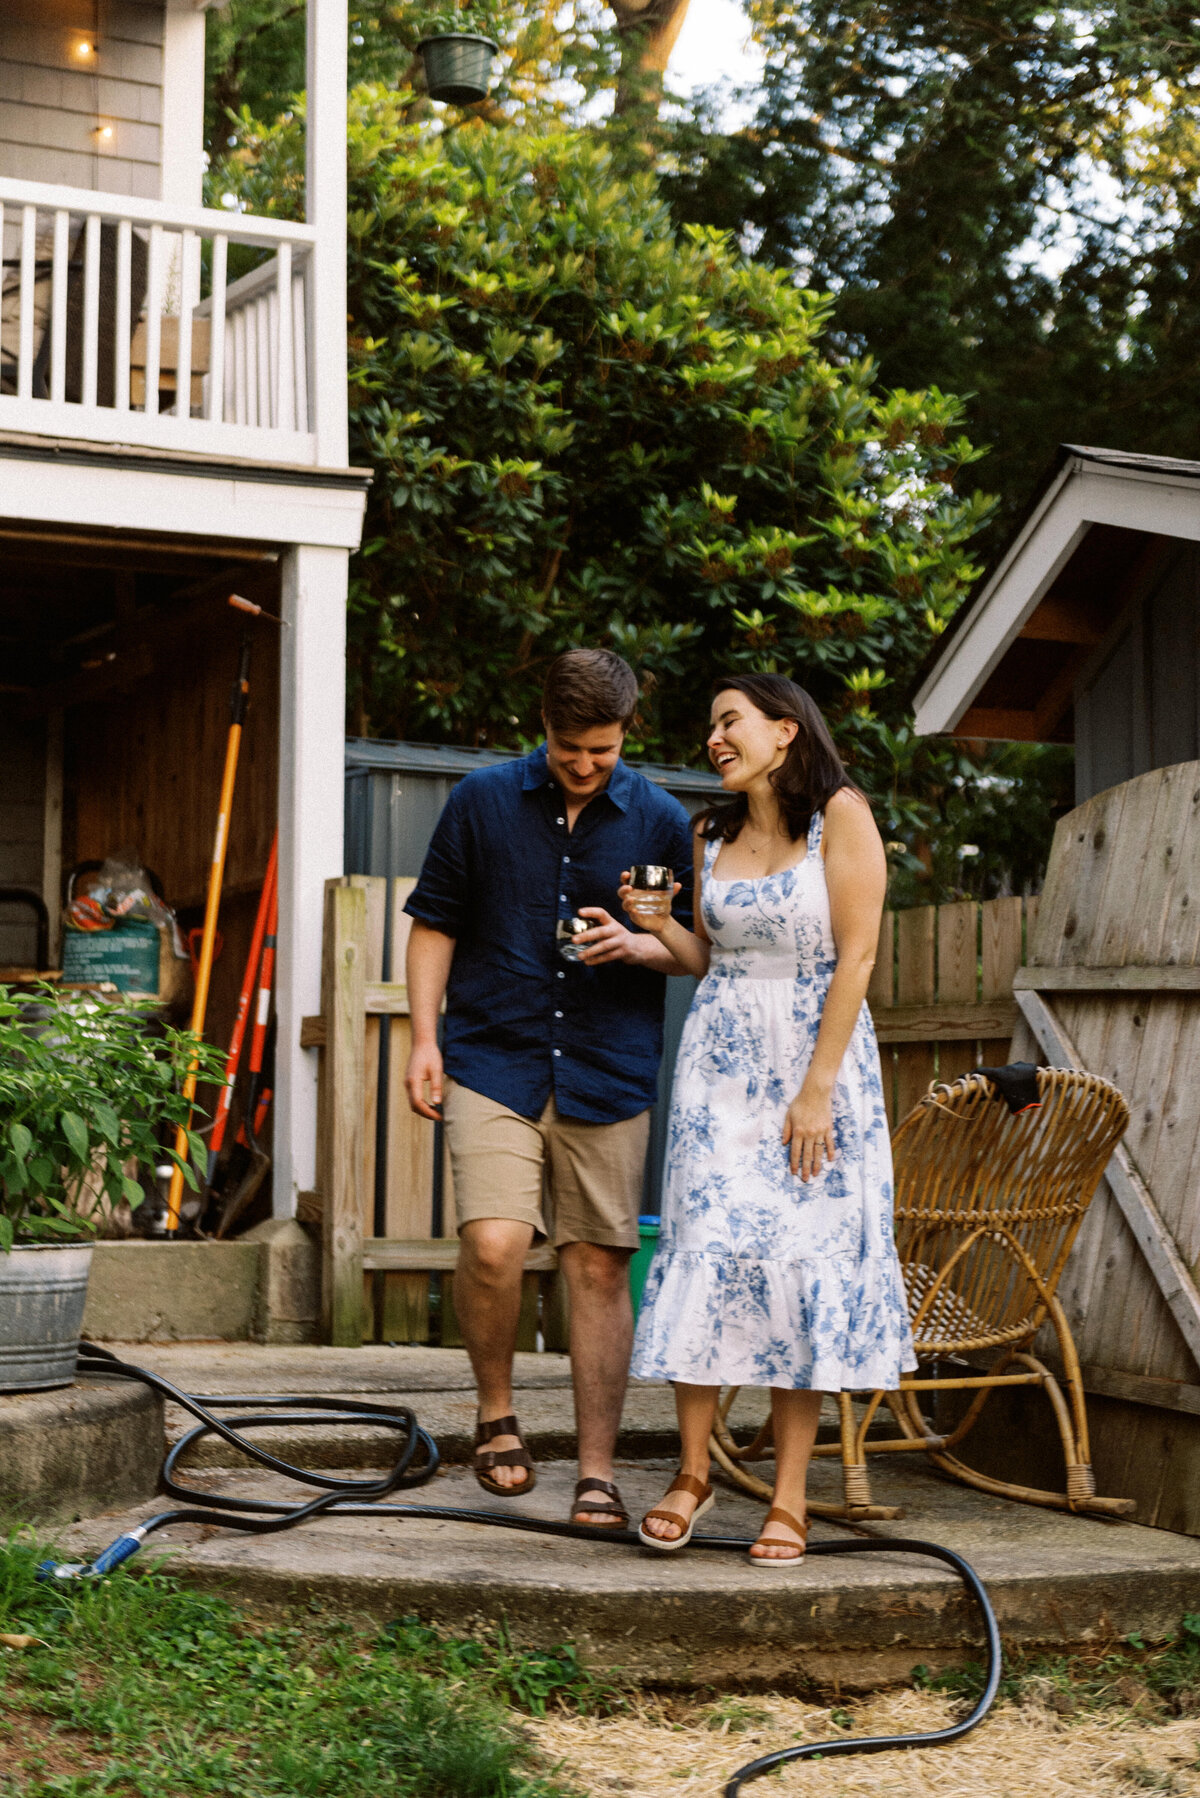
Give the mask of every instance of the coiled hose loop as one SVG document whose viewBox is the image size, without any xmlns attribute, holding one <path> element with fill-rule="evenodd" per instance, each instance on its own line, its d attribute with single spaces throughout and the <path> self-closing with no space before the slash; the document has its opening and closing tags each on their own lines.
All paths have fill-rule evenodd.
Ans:
<svg viewBox="0 0 1200 1798">
<path fill-rule="evenodd" d="M 261 1535 L 290 1529 L 318 1514 L 389 1516 L 463 1522 L 564 1538 L 638 1546 L 636 1533 L 457 1507 L 384 1502 L 392 1492 L 417 1488 L 432 1478 L 441 1462 L 436 1444 L 409 1407 L 327 1397 L 194 1395 L 186 1393 L 155 1372 L 122 1361 L 96 1344 L 82 1343 L 79 1352 L 79 1372 L 136 1380 L 190 1412 L 199 1422 L 168 1452 L 160 1479 L 165 1492 L 187 1504 L 159 1513 L 114 1540 L 90 1563 L 42 1563 L 40 1577 L 58 1580 L 101 1576 L 135 1554 L 150 1535 L 174 1523 L 195 1522 Z M 962 1738 L 981 1723 L 995 1701 L 1003 1659 L 997 1622 L 985 1588 L 969 1563 L 951 1550 L 924 1540 L 858 1536 L 846 1541 L 811 1543 L 806 1558 L 874 1553 L 911 1554 L 940 1561 L 959 1577 L 983 1618 L 986 1673 L 984 1690 L 968 1717 L 941 1730 L 902 1735 L 841 1739 L 791 1747 L 759 1758 L 735 1770 L 724 1788 L 724 1798 L 736 1798 L 747 1783 L 796 1760 L 941 1746 Z M 377 1480 L 348 1479 L 292 1465 L 256 1445 L 243 1432 L 285 1425 L 316 1428 L 336 1421 L 392 1430 L 400 1441 L 395 1464 Z M 318 1495 L 306 1503 L 224 1496 L 187 1485 L 176 1476 L 177 1464 L 190 1448 L 207 1435 L 216 1435 L 269 1471 L 318 1489 Z M 697 1535 L 692 1542 L 699 1548 L 746 1553 L 750 1538 Z M 236 1425 L 218 1413 L 242 1412 Z"/>
</svg>

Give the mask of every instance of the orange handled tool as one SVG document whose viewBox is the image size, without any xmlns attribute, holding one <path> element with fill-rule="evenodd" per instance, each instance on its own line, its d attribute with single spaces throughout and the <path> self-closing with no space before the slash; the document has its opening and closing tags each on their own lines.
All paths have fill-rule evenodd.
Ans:
<svg viewBox="0 0 1200 1798">
<path fill-rule="evenodd" d="M 278 838 L 277 832 L 272 844 L 247 958 L 226 1060 L 223 1083 L 215 1106 L 213 1126 L 210 1133 L 206 1183 L 206 1190 L 211 1191 L 215 1179 L 218 1158 L 228 1126 L 237 1074 L 265 935 L 273 904 L 276 899 Z"/>
<path fill-rule="evenodd" d="M 229 824 L 241 739 L 247 708 L 249 685 L 250 640 L 248 629 L 241 642 L 238 669 L 231 696 L 231 715 L 208 885 L 206 908 L 197 969 L 191 1027 L 194 1036 L 201 1037 L 205 1021 L 218 914 L 228 842 Z M 188 1124 L 177 1129 L 174 1147 L 176 1159 L 169 1186 L 166 1228 L 169 1234 L 178 1231 L 184 1179 L 181 1163 L 189 1158 L 190 1109 L 197 1084 L 198 1062 L 193 1058 L 185 1076 L 182 1093 L 189 1106 Z"/>
</svg>

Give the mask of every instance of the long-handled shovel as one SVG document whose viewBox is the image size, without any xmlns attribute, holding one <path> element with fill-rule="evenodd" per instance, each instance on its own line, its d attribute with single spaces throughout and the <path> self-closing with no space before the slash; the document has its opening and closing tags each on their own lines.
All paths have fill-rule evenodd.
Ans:
<svg viewBox="0 0 1200 1798">
<path fill-rule="evenodd" d="M 211 1195 L 215 1182 L 219 1157 L 228 1127 L 239 1064 L 266 932 L 277 880 L 278 832 L 273 839 L 247 957 L 225 1064 L 223 1083 L 216 1103 L 210 1136 L 206 1178 L 206 1202 Z"/>
<path fill-rule="evenodd" d="M 249 1079 L 245 1103 L 243 1133 L 250 1159 L 249 1167 L 223 1208 L 216 1232 L 218 1240 L 226 1235 L 257 1194 L 271 1167 L 271 1157 L 258 1141 L 257 1133 L 260 1126 L 259 1095 L 272 998 L 278 915 L 278 883 L 272 889 L 270 908 L 262 950 L 262 957 L 249 1058 Z"/>
<path fill-rule="evenodd" d="M 191 1029 L 196 1038 L 202 1037 L 206 1014 L 221 893 L 228 842 L 230 817 L 240 746 L 249 695 L 250 629 L 247 625 L 241 640 L 237 672 L 231 694 L 231 711 L 209 877 L 204 921 L 196 973 Z M 198 1070 L 197 1059 L 190 1061 L 183 1084 L 183 1096 L 189 1106 L 188 1122 L 177 1129 L 174 1146 L 175 1158 L 168 1193 L 166 1231 L 169 1235 L 178 1232 L 184 1180 L 183 1166 L 190 1154 L 189 1134 Z"/>
</svg>

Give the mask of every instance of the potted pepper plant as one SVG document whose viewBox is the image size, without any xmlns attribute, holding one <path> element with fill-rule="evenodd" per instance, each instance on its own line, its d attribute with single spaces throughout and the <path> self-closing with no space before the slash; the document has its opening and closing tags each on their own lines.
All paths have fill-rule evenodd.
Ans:
<svg viewBox="0 0 1200 1798">
<path fill-rule="evenodd" d="M 181 1093 L 183 1075 L 196 1044 L 192 1034 L 153 1021 L 145 1007 L 124 1000 L 41 987 L 32 1000 L 0 985 L 0 1391 L 44 1389 L 73 1381 L 94 1237 L 103 1210 L 125 1199 L 135 1208 L 145 1196 L 136 1171 L 175 1154 L 169 1143 L 175 1125 L 188 1122 L 188 1106 Z M 220 1058 L 200 1044 L 201 1077 L 219 1079 Z M 204 1144 L 189 1131 L 193 1158 L 203 1166 Z M 192 1166 L 184 1164 L 184 1177 L 194 1189 L 198 1183 Z"/>
</svg>

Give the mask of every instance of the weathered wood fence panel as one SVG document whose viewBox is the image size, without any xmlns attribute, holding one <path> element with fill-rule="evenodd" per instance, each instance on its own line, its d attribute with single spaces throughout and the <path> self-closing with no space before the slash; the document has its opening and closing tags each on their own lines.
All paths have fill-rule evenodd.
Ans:
<svg viewBox="0 0 1200 1798">
<path fill-rule="evenodd" d="M 1200 1532 L 1200 1103 L 1200 762 L 1159 769 L 1098 795 L 1059 821 L 1028 965 L 1016 977 L 1016 997 L 1023 1015 L 1013 1050 L 1028 1057 L 1076 1064 L 1111 1079 L 1124 1092 L 1132 1112 L 1128 1133 L 1085 1220 L 1058 1290 L 1077 1343 L 1087 1388 L 1117 1401 L 1092 1426 L 1097 1480 L 1139 1498 L 1138 1521 Z"/>
<path fill-rule="evenodd" d="M 352 875 L 328 885 L 322 1016 L 306 1020 L 302 1042 L 323 1050 L 319 1177 L 325 1258 L 326 1327 L 333 1341 L 459 1342 L 451 1289 L 457 1250 L 449 1162 L 441 1153 L 437 1127 L 410 1112 L 402 1082 L 412 1038 L 403 970 L 409 922 L 402 908 L 414 881 Z M 884 914 L 880 952 L 869 995 L 880 1038 L 889 1121 L 906 1112 L 934 1077 L 951 1078 L 983 1060 L 1005 1060 L 1015 1017 L 1011 982 L 1021 957 L 1024 906 L 1027 922 L 1036 903 L 1017 898 Z M 554 1254 L 543 1248 L 530 1257 L 521 1334 L 522 1347 L 562 1333 L 553 1285 Z"/>
<path fill-rule="evenodd" d="M 893 1126 L 918 1101 L 932 1079 L 952 1079 L 978 1065 L 1004 1064 L 1018 1013 L 1013 997 L 1013 980 L 1037 916 L 1038 899 L 1010 898 L 885 911 L 868 1000 L 879 1038 L 888 1118 Z"/>
<path fill-rule="evenodd" d="M 410 921 L 402 909 L 415 880 L 349 875 L 327 883 L 321 1015 L 303 1020 L 301 1045 L 321 1051 L 316 1194 L 304 1195 L 306 1216 L 320 1216 L 323 1246 L 323 1316 L 327 1339 L 342 1346 L 374 1341 L 461 1343 L 453 1308 L 453 1279 L 457 1256 L 450 1161 L 440 1153 L 439 1128 L 411 1113 L 402 1081 L 411 1046 L 411 1025 L 403 971 Z M 553 1252 L 542 1246 L 527 1259 L 519 1348 L 533 1349 L 540 1329 L 546 1344 L 558 1346 L 562 1327 Z"/>
</svg>

